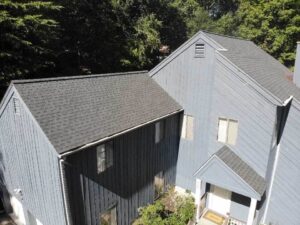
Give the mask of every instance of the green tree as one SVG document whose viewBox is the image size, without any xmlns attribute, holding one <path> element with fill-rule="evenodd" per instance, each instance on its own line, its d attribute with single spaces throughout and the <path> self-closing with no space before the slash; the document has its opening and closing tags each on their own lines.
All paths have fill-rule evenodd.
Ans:
<svg viewBox="0 0 300 225">
<path fill-rule="evenodd" d="M 300 1 L 296 0 L 257 0 L 253 1 L 247 0 L 243 0 L 237 12 L 237 19 L 239 24 L 238 29 L 238 34 L 243 37 L 252 40 L 259 45 L 265 50 L 287 66 L 292 67 L 294 64 L 296 44 L 300 37 Z"/>
<path fill-rule="evenodd" d="M 201 6 L 197 0 L 175 0 L 170 4 L 180 12 L 180 15 L 185 23 L 187 31 L 188 37 L 190 37 L 194 34 L 200 30 L 213 31 L 217 30 L 214 22 L 210 17 L 207 11 L 204 10 Z"/>
<path fill-rule="evenodd" d="M 59 11 L 61 7 L 48 1 L 32 1 L 2 0 L 0 4 L 0 87 L 2 91 L 11 79 L 30 77 L 33 77 L 40 73 L 54 70 L 55 66 L 55 57 L 57 53 L 57 49 L 55 50 L 59 32 L 59 28 L 58 24 L 50 15 Z"/>
</svg>

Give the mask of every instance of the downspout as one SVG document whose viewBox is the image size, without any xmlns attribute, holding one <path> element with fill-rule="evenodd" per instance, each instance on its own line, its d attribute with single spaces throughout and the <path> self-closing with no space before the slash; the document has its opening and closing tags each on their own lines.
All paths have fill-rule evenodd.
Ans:
<svg viewBox="0 0 300 225">
<path fill-rule="evenodd" d="M 293 99 L 293 96 L 291 96 L 283 103 L 282 108 L 283 106 L 283 111 L 281 115 L 279 125 L 276 129 L 278 130 L 277 137 L 277 144 L 275 157 L 274 162 L 274 164 L 272 168 L 272 172 L 270 182 L 270 187 L 269 187 L 266 199 L 266 206 L 262 220 L 262 224 L 265 224 L 265 222 L 267 214 L 269 208 L 270 200 L 272 193 L 273 189 L 273 185 L 277 169 L 280 152 L 281 138 L 282 133 L 288 116 L 290 106 Z"/>
<path fill-rule="evenodd" d="M 66 222 L 67 225 L 72 225 L 70 213 L 70 206 L 67 191 L 66 181 L 66 177 L 64 169 L 64 159 L 60 158 L 59 161 L 59 165 L 60 173 L 61 183 L 63 198 L 65 212 Z"/>
</svg>

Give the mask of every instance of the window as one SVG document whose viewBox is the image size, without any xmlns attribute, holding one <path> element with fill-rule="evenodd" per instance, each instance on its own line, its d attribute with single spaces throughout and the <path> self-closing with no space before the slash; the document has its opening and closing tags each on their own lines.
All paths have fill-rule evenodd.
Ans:
<svg viewBox="0 0 300 225">
<path fill-rule="evenodd" d="M 164 190 L 164 182 L 163 173 L 161 170 L 161 172 L 157 174 L 154 178 L 154 187 L 155 193 L 154 198 L 156 199 L 160 197 Z"/>
<path fill-rule="evenodd" d="M 114 207 L 110 209 L 105 212 L 100 214 L 100 224 L 103 225 L 117 225 L 117 212 L 116 207 Z"/>
<path fill-rule="evenodd" d="M 160 122 L 156 122 L 155 125 L 155 142 L 156 144 L 162 141 L 165 135 L 165 125 L 164 121 L 158 121 Z"/>
<path fill-rule="evenodd" d="M 205 44 L 203 43 L 196 43 L 195 46 L 195 57 L 200 58 L 206 57 L 205 56 Z"/>
<path fill-rule="evenodd" d="M 232 145 L 235 145 L 236 143 L 237 136 L 238 132 L 238 121 L 230 119 L 219 118 L 218 139 L 218 141 L 224 143 Z"/>
<path fill-rule="evenodd" d="M 14 112 L 16 115 L 20 115 L 20 106 L 19 99 L 17 98 L 13 98 L 13 102 Z"/>
<path fill-rule="evenodd" d="M 184 115 L 183 120 L 182 128 L 181 137 L 188 140 L 193 140 L 194 121 L 194 117 L 193 117 L 189 115 Z"/>
<path fill-rule="evenodd" d="M 108 168 L 112 166 L 113 166 L 113 146 L 112 142 L 107 142 L 109 143 L 102 144 L 98 146 L 97 145 L 96 151 L 97 149 L 97 170 L 98 174 L 104 171 Z"/>
</svg>

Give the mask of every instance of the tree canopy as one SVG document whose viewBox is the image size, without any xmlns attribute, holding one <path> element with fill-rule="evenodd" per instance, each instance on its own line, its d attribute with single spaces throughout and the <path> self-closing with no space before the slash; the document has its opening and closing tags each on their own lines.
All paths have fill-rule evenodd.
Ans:
<svg viewBox="0 0 300 225">
<path fill-rule="evenodd" d="M 129 70 L 150 69 L 166 56 L 200 29 L 223 34 L 243 37 L 253 41 L 288 67 L 292 67 L 294 63 L 296 43 L 300 38 L 300 0 L 294 0 L 135 0 L 104 0 L 100 1 L 92 0 L 42 0 L 38 1 L 20 0 L 1 0 L 0 5 L 0 91 L 2 95 L 10 80 L 18 78 L 29 78 L 110 72 Z"/>
</svg>

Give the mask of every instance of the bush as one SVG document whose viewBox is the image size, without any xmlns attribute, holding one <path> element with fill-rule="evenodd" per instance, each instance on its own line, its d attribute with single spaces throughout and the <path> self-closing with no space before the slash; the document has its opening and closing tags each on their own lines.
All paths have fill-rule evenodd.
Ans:
<svg viewBox="0 0 300 225">
<path fill-rule="evenodd" d="M 195 208 L 194 201 L 193 197 L 189 194 L 190 195 L 179 195 L 175 192 L 168 193 L 163 199 L 157 201 L 153 204 L 140 209 L 140 218 L 133 224 L 138 225 L 187 225 L 188 221 L 193 219 L 195 214 Z M 173 206 L 173 211 L 167 210 L 165 203 L 167 198 L 167 202 L 172 202 Z"/>
</svg>

